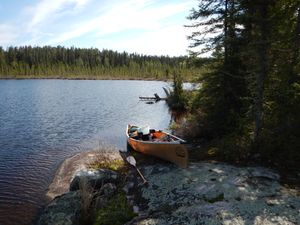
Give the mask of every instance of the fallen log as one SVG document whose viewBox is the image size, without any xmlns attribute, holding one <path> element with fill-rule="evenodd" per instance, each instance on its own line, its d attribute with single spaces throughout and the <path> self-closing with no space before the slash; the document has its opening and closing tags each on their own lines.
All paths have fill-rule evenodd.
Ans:
<svg viewBox="0 0 300 225">
<path fill-rule="evenodd" d="M 166 98 L 162 98 L 156 93 L 155 92 L 154 97 L 144 97 L 140 96 L 139 99 L 143 101 L 151 101 L 149 100 L 155 101 L 166 100 Z"/>
</svg>

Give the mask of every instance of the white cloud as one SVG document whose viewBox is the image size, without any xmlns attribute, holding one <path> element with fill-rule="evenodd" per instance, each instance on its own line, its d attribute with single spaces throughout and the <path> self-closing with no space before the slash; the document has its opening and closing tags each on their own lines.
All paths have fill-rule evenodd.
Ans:
<svg viewBox="0 0 300 225">
<path fill-rule="evenodd" d="M 18 36 L 18 33 L 14 26 L 7 24 L 0 24 L 0 46 L 12 45 L 14 43 Z"/>
<path fill-rule="evenodd" d="M 141 54 L 154 55 L 164 55 L 175 56 L 184 55 L 188 46 L 188 41 L 186 38 L 186 30 L 183 26 L 179 25 L 175 25 L 170 27 L 164 28 L 160 28 L 152 31 L 148 31 L 136 36 L 129 36 L 128 38 L 120 40 L 98 39 L 96 43 L 98 45 L 97 47 L 101 48 L 106 47 L 104 48 L 112 49 L 118 51 L 122 51 L 133 52 Z"/>
<path fill-rule="evenodd" d="M 107 39 L 109 35 L 117 35 L 121 32 L 127 32 L 131 30 L 138 30 L 143 34 L 139 35 L 140 39 L 156 40 L 158 46 L 164 39 L 172 38 L 170 39 L 174 41 L 167 40 L 163 41 L 164 45 L 164 49 L 172 43 L 176 44 L 174 40 L 178 40 L 180 37 L 180 43 L 186 42 L 186 36 L 182 33 L 183 27 L 182 29 L 183 24 L 176 24 L 178 21 L 171 22 L 167 20 L 169 18 L 183 12 L 187 12 L 192 6 L 193 1 L 186 1 L 178 3 L 170 3 L 163 5 L 154 4 L 154 1 L 144 0 L 145 1 L 137 0 L 133 0 L 129 1 L 116 2 L 118 3 L 110 6 L 110 9 L 95 18 L 82 22 L 72 27 L 67 31 L 48 41 L 47 44 L 60 44 L 66 41 L 91 33 L 95 33 L 97 39 L 103 39 L 105 35 Z M 164 54 L 175 54 L 175 45 L 167 50 Z M 125 40 L 121 42 L 124 46 L 124 50 L 126 50 L 126 45 L 130 45 L 131 41 Z M 129 46 L 126 51 L 130 51 Z M 180 35 L 177 34 L 180 29 Z M 105 42 L 109 44 L 109 40 Z M 146 46 L 142 47 L 146 50 Z M 187 47 L 185 43 L 184 48 Z M 108 48 L 108 46 L 104 46 L 103 47 Z M 140 49 L 142 46 L 140 43 Z"/>
<path fill-rule="evenodd" d="M 39 25 L 46 21 L 56 17 L 58 13 L 62 12 L 67 9 L 64 7 L 68 7 L 67 6 L 72 8 L 76 10 L 77 9 L 82 7 L 90 1 L 88 0 L 41 0 L 39 3 L 32 7 L 30 7 L 26 10 L 29 12 L 33 15 L 31 19 L 28 24 L 28 30 L 31 31 L 38 25 Z"/>
<path fill-rule="evenodd" d="M 188 31 L 182 25 L 190 23 L 184 18 L 188 15 L 191 8 L 197 5 L 197 0 L 174 0 L 170 1 L 152 0 L 53 0 L 38 0 L 37 4 L 20 8 L 21 14 L 15 16 L 15 21 L 8 22 L 4 25 L 0 25 L 0 44 L 5 45 L 11 45 L 15 44 L 22 45 L 61 45 L 66 46 L 75 45 L 79 47 L 93 47 L 114 49 L 119 51 L 136 52 L 144 54 L 180 55 L 185 54 L 188 44 L 186 37 Z M 18 23 L 18 27 L 13 25 Z"/>
<path fill-rule="evenodd" d="M 77 0 L 76 3 L 76 8 L 78 8 L 82 7 L 87 4 L 90 0 Z"/>
</svg>

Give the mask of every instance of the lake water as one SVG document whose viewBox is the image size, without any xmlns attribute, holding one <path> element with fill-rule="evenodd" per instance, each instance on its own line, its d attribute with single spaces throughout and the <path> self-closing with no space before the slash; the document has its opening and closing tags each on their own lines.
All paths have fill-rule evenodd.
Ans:
<svg viewBox="0 0 300 225">
<path fill-rule="evenodd" d="M 100 141 L 119 149 L 126 149 L 125 127 L 129 123 L 142 125 L 147 124 L 162 129 L 169 127 L 170 117 L 166 104 L 162 101 L 155 104 L 147 104 L 139 101 L 139 96 L 151 96 L 155 93 L 164 96 L 162 87 L 166 87 L 168 83 L 152 81 L 97 81 L 75 80 L 0 80 L 0 225 L 22 225 L 33 224 L 42 207 L 46 202 L 45 194 L 57 168 L 63 160 L 77 153 L 97 148 Z"/>
</svg>

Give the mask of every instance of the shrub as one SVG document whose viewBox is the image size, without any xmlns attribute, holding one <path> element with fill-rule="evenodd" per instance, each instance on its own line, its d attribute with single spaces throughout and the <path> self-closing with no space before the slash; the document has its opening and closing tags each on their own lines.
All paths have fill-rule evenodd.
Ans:
<svg viewBox="0 0 300 225">
<path fill-rule="evenodd" d="M 172 91 L 169 91 L 168 95 L 166 89 L 164 89 L 167 95 L 167 103 L 171 110 L 186 110 L 187 108 L 187 101 L 185 93 L 183 89 L 183 81 L 181 75 L 174 73 L 173 78 Z"/>
<path fill-rule="evenodd" d="M 132 210 L 127 201 L 126 196 L 124 192 L 119 192 L 111 198 L 107 204 L 104 208 L 100 209 L 96 212 L 96 218 L 94 224 L 95 225 L 121 225 L 132 219 L 132 218 L 136 216 L 136 215 Z"/>
</svg>

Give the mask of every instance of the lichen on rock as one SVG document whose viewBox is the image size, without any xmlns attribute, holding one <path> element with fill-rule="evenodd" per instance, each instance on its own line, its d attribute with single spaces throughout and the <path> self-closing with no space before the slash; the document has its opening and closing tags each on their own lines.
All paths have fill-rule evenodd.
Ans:
<svg viewBox="0 0 300 225">
<path fill-rule="evenodd" d="M 182 169 L 170 164 L 162 163 L 139 165 L 139 168 L 148 181 L 147 185 L 143 185 L 135 169 L 127 171 L 126 179 L 119 179 L 119 174 L 110 170 L 98 170 L 85 168 L 76 174 L 71 186 L 72 191 L 56 199 L 46 207 L 44 214 L 41 216 L 39 225 L 50 224 L 78 225 L 78 207 L 82 207 L 82 200 L 78 189 L 82 180 L 94 188 L 99 188 L 93 199 L 92 206 L 96 216 L 95 224 L 122 224 L 137 214 L 139 214 L 125 225 L 135 225 L 203 224 L 242 225 L 248 224 L 265 225 L 282 224 L 293 225 L 300 224 L 300 196 L 298 191 L 281 185 L 279 181 L 279 175 L 273 171 L 262 167 L 238 167 L 222 163 L 200 162 L 190 164 L 188 169 Z M 68 210 L 62 209 L 69 206 Z M 74 214 L 68 211 L 72 209 Z"/>
<path fill-rule="evenodd" d="M 148 217 L 132 223 L 140 225 L 145 224 L 235 224 L 239 225 L 250 224 L 300 224 L 300 196 L 283 188 L 279 182 L 279 177 L 275 172 L 265 168 L 259 167 L 237 167 L 222 163 L 203 163 L 193 163 L 186 169 L 181 169 L 171 165 L 164 165 L 144 166 L 142 170 L 149 183 L 148 187 L 143 187 L 141 191 L 141 196 L 148 205 L 143 213 L 148 213 Z"/>
<path fill-rule="evenodd" d="M 60 191 L 70 190 L 64 194 L 59 195 L 49 203 L 44 210 L 39 219 L 38 225 L 72 225 L 95 224 L 95 225 L 106 224 L 122 224 L 129 220 L 136 215 L 133 211 L 133 207 L 128 204 L 126 197 L 126 193 L 122 191 L 123 185 L 121 185 L 124 174 L 109 169 L 99 168 L 92 168 L 88 166 L 88 162 L 85 162 L 78 154 L 70 159 L 74 159 L 74 164 L 72 164 L 72 160 L 68 159 L 64 162 L 59 170 L 52 186 L 53 192 L 56 196 Z M 113 157 L 109 155 L 104 156 L 106 165 L 108 165 L 110 158 L 114 163 L 118 160 L 122 159 L 120 155 L 118 156 L 114 153 Z M 95 162 L 91 156 L 98 156 L 98 161 L 103 159 L 99 156 L 100 154 L 92 153 L 88 154 L 84 153 L 83 158 L 89 158 L 89 162 Z M 65 173 L 69 179 L 65 179 L 61 176 Z M 132 188 L 129 184 L 128 190 Z M 67 184 L 69 188 L 64 188 Z M 119 207 L 114 207 L 115 204 Z"/>
<path fill-rule="evenodd" d="M 38 225 L 79 225 L 80 218 L 81 214 L 81 198 L 80 194 L 77 190 L 76 192 L 69 192 L 60 196 L 55 198 L 44 210 L 43 214 L 39 217 Z"/>
</svg>

